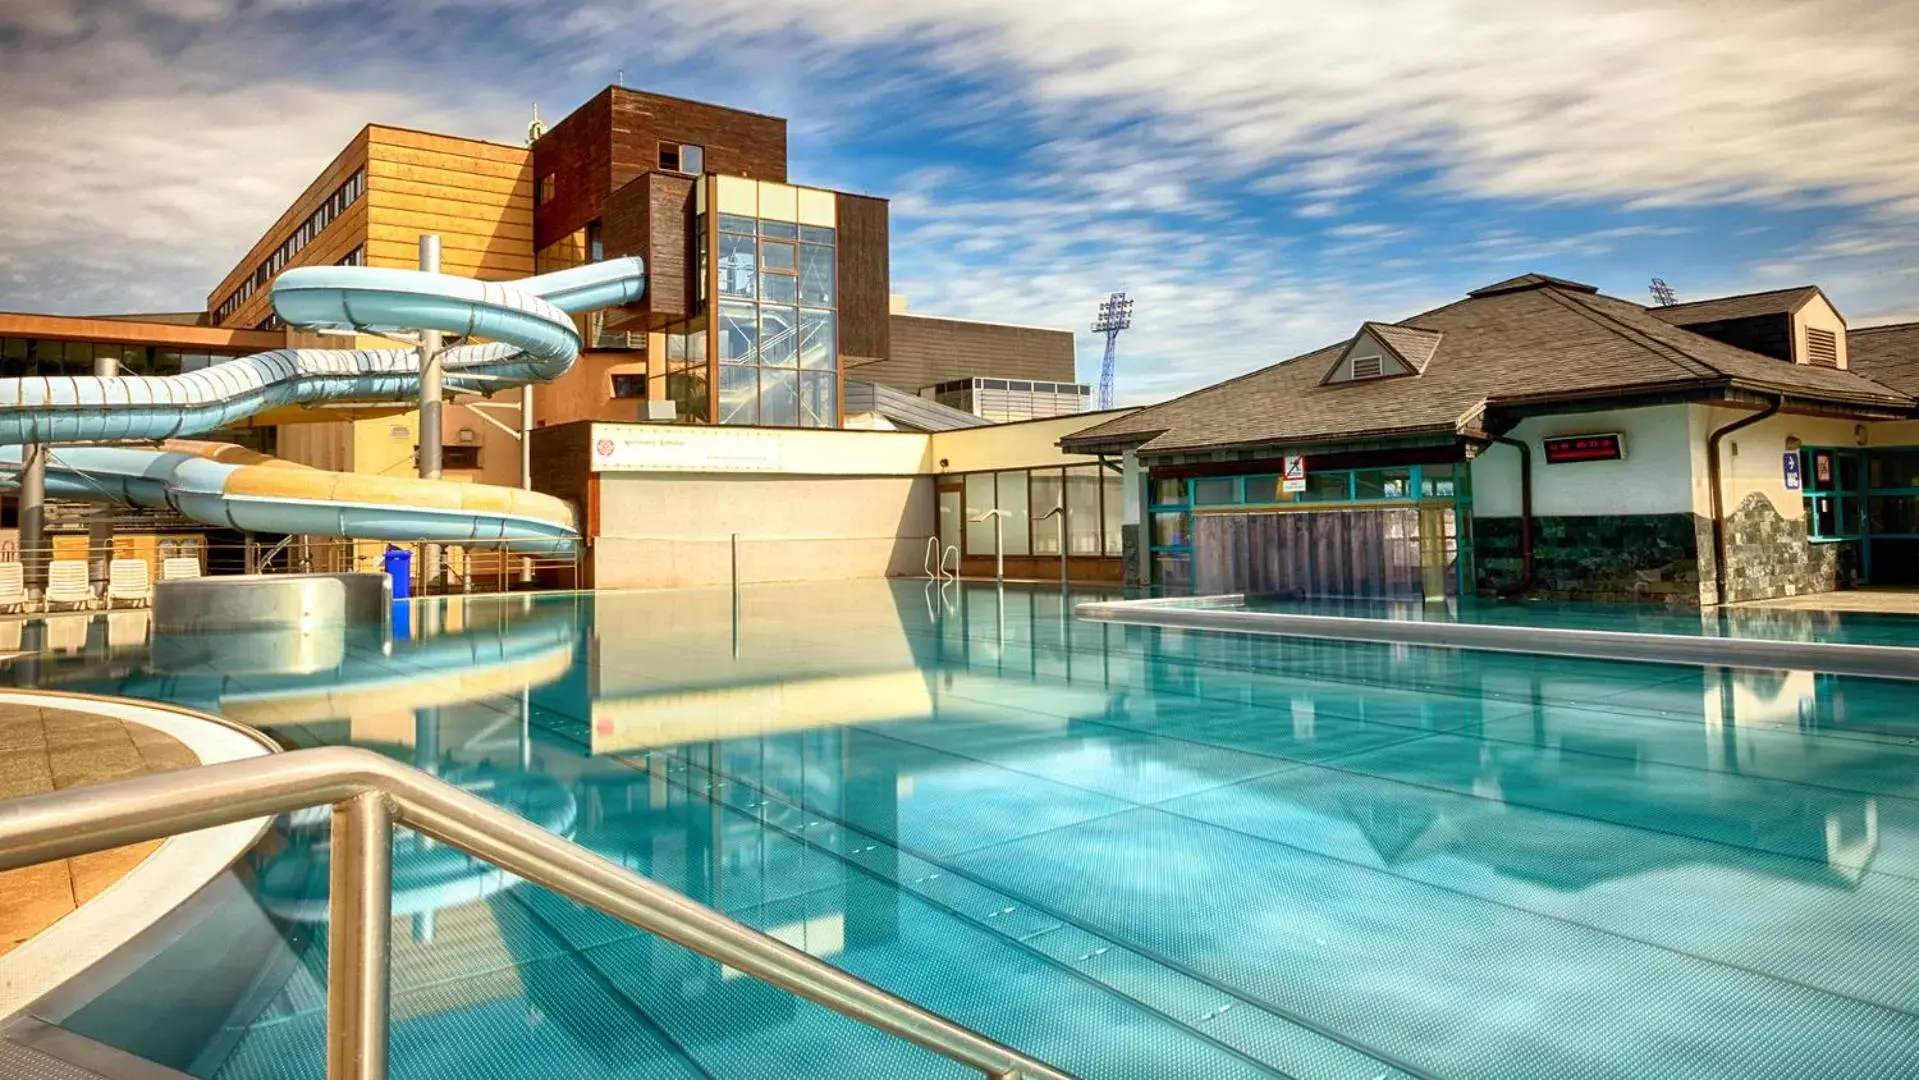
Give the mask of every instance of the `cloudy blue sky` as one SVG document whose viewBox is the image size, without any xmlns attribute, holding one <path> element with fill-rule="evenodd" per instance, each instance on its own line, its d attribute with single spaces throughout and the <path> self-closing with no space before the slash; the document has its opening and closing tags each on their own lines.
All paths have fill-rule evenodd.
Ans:
<svg viewBox="0 0 1919 1080">
<path fill-rule="evenodd" d="M 10 189 L 0 204 L 0 309 L 79 312 L 192 308 L 313 174 L 368 120 L 518 143 L 534 101 L 550 122 L 611 81 L 790 117 L 792 178 L 892 198 L 895 288 L 920 312 L 1083 328 L 1103 294 L 1125 288 L 1137 297 L 1136 329 L 1122 339 L 1121 398 L 1150 401 L 1344 338 L 1364 318 L 1396 319 L 1526 269 L 1575 278 L 1638 301 L 1656 274 L 1687 298 L 1818 282 L 1855 325 L 1919 318 L 1919 6 L 1914 0 L 1534 0 L 1350 0 L 1337 4 L 1268 0 L 702 0 L 698 3 L 519 0 L 120 0 L 0 0 L 0 145 Z M 1081 377 L 1095 379 L 1099 343 L 1081 334 Z"/>
</svg>

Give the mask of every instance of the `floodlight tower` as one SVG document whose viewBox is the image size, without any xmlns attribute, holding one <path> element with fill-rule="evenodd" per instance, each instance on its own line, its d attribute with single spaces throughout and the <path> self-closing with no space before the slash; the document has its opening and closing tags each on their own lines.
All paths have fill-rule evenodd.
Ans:
<svg viewBox="0 0 1919 1080">
<path fill-rule="evenodd" d="M 1105 347 L 1102 361 L 1098 403 L 1098 409 L 1105 410 L 1113 407 L 1115 370 L 1116 344 L 1119 333 L 1130 327 L 1133 301 L 1125 292 L 1115 292 L 1100 304 L 1092 331 L 1105 334 Z"/>
<path fill-rule="evenodd" d="M 1656 277 L 1651 280 L 1650 291 L 1657 307 L 1671 306 L 1677 303 L 1676 293 L 1672 288 L 1663 278 Z"/>
</svg>

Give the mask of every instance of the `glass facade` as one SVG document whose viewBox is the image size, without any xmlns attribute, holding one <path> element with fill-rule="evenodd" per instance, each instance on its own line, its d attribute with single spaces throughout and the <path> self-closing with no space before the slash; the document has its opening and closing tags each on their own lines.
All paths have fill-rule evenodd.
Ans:
<svg viewBox="0 0 1919 1080">
<path fill-rule="evenodd" d="M 89 376 L 94 374 L 96 359 L 110 357 L 116 361 L 118 373 L 132 375 L 172 375 L 197 370 L 232 359 L 240 353 L 195 352 L 160 346 L 128 345 L 9 337 L 0 339 L 0 377 L 47 376 Z"/>
<path fill-rule="evenodd" d="M 705 419 L 705 407 L 691 408 L 694 398 L 707 394 L 706 371 L 714 371 L 712 394 L 720 424 L 823 428 L 838 427 L 838 352 L 836 299 L 836 229 L 735 214 L 712 214 L 716 228 L 710 248 L 706 242 L 707 215 L 701 215 L 695 230 L 704 272 L 707 251 L 711 250 L 714 288 L 712 349 L 714 363 L 710 369 L 696 363 L 705 351 L 704 319 L 687 323 L 679 345 L 669 338 L 669 395 L 680 401 L 682 419 Z"/>
<path fill-rule="evenodd" d="M 1058 556 L 1063 536 L 1068 556 L 1120 555 L 1124 506 L 1123 481 L 1119 473 L 1092 465 L 963 474 L 962 487 L 964 526 L 963 554 L 970 557 L 994 557 L 1002 527 L 1005 556 Z M 998 529 L 993 518 L 975 520 L 991 509 L 1005 512 Z"/>
</svg>

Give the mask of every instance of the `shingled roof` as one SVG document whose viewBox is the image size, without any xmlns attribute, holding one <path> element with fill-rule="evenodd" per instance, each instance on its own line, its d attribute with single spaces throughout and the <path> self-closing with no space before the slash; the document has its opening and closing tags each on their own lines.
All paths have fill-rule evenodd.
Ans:
<svg viewBox="0 0 1919 1080">
<path fill-rule="evenodd" d="M 1071 451 L 1134 445 L 1147 452 L 1199 450 L 1231 446 L 1329 444 L 1371 438 L 1473 434 L 1487 408 L 1560 399 L 1648 396 L 1734 388 L 1880 412 L 1904 413 L 1916 405 L 1912 397 L 1849 371 L 1795 365 L 1753 353 L 1671 325 L 1640 305 L 1598 294 L 1592 287 L 1536 274 L 1476 291 L 1461 301 L 1390 324 L 1368 324 L 1376 333 L 1402 327 L 1435 344 L 1417 377 L 1363 380 L 1320 385 L 1329 365 L 1350 343 L 1350 339 L 1076 433 L 1061 442 Z"/>
<path fill-rule="evenodd" d="M 1919 396 L 1919 322 L 1905 323 L 1849 330 L 1847 337 L 1850 370 L 1908 394 Z"/>
<path fill-rule="evenodd" d="M 1646 309 L 1662 320 L 1675 325 L 1688 326 L 1759 316 L 1789 314 L 1796 311 L 1811 299 L 1822 294 L 1816 286 L 1806 285 L 1791 288 L 1723 297 Z"/>
</svg>

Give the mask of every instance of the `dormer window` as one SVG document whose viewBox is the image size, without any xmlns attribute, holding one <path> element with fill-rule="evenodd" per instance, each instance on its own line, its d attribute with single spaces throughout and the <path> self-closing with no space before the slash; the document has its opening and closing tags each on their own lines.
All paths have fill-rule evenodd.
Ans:
<svg viewBox="0 0 1919 1080">
<path fill-rule="evenodd" d="M 1438 347 L 1441 336 L 1438 332 L 1390 324 L 1366 323 L 1339 353 L 1323 379 L 1325 385 L 1376 380 L 1399 376 L 1415 376 L 1422 373 Z"/>
</svg>

